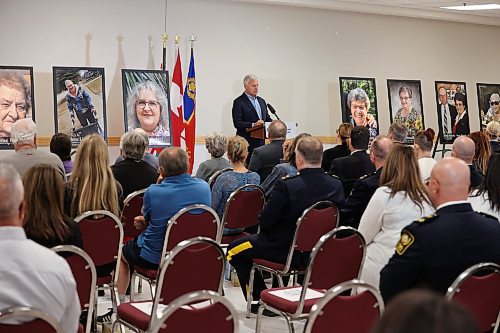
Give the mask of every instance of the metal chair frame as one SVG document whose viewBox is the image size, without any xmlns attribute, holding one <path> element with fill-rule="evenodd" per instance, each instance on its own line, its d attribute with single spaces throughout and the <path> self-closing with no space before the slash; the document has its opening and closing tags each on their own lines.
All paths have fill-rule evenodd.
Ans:
<svg viewBox="0 0 500 333">
<path fill-rule="evenodd" d="M 36 320 L 41 320 L 53 327 L 55 333 L 65 333 L 59 323 L 57 319 L 50 314 L 40 310 L 25 306 L 20 306 L 18 307 L 13 307 L 0 310 L 0 320 L 5 321 L 3 320 L 14 319 L 19 317 L 23 318 L 30 317 Z M 19 326 L 19 332 L 23 332 L 23 328 L 24 324 L 32 323 L 31 321 L 11 326 Z"/>
<path fill-rule="evenodd" d="M 230 167 L 228 167 L 217 171 L 209 177 L 208 181 L 206 182 L 210 185 L 209 186 L 211 190 L 213 186 L 214 185 L 217 178 L 217 177 L 226 172 L 231 171 L 234 169 Z"/>
</svg>

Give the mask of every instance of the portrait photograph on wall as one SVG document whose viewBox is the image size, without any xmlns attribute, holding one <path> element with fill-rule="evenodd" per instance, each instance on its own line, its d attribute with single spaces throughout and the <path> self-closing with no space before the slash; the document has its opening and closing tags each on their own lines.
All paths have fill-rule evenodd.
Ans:
<svg viewBox="0 0 500 333">
<path fill-rule="evenodd" d="M 12 126 L 18 119 L 31 118 L 35 121 L 34 93 L 33 78 L 33 67 L 13 66 L 0 66 L 0 149 L 13 149 L 11 138 L 11 130 Z"/>
<path fill-rule="evenodd" d="M 480 123 L 481 130 L 485 129 L 489 122 L 494 121 L 500 122 L 500 84 L 476 83 L 477 88 L 478 104 L 479 109 Z"/>
<path fill-rule="evenodd" d="M 169 92 L 169 87 L 168 72 L 159 70 L 140 70 L 122 69 L 123 102 L 125 113 L 125 131 L 130 131 L 137 128 L 141 128 L 148 134 L 150 147 L 160 147 L 171 146 L 171 140 Z"/>
<path fill-rule="evenodd" d="M 435 81 L 436 103 L 439 131 L 439 135 L 441 143 L 452 143 L 457 136 L 464 135 L 470 134 L 469 117 L 467 99 L 466 82 Z"/>
<path fill-rule="evenodd" d="M 423 106 L 421 90 L 421 82 L 418 80 L 402 80 L 388 79 L 387 81 L 390 115 L 391 123 L 403 123 L 408 129 L 408 134 L 405 143 L 408 144 L 413 144 L 415 135 L 417 132 L 425 129 L 424 121 Z"/>
<path fill-rule="evenodd" d="M 72 143 L 72 147 L 76 148 L 84 137 L 91 134 L 97 133 L 107 141 L 106 122 L 105 85 L 104 68 L 82 67 L 53 67 L 54 120 L 56 133 L 66 133 L 71 139 Z"/>
<path fill-rule="evenodd" d="M 376 96 L 375 78 L 339 77 L 342 113 L 342 121 L 345 123 L 350 123 L 354 126 L 363 126 L 368 128 L 370 132 L 370 137 L 373 138 L 378 134 L 378 114 Z"/>
</svg>

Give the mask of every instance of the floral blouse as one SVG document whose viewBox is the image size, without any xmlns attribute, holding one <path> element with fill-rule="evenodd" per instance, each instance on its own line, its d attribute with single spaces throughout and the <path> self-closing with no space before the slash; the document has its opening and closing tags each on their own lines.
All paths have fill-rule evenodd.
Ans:
<svg viewBox="0 0 500 333">
<path fill-rule="evenodd" d="M 413 107 L 410 112 L 406 117 L 402 115 L 402 109 L 399 109 L 396 114 L 393 121 L 395 123 L 399 122 L 405 125 L 408 129 L 408 133 L 407 137 L 410 139 L 414 139 L 416 132 L 423 130 L 423 123 L 421 113 L 415 109 Z"/>
</svg>

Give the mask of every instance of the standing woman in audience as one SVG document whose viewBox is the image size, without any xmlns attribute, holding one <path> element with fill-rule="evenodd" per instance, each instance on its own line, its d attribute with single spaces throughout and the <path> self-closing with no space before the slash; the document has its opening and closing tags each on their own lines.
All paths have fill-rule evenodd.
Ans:
<svg viewBox="0 0 500 333">
<path fill-rule="evenodd" d="M 494 216 L 500 221 L 500 153 L 493 153 L 490 158 L 483 183 L 475 190 L 470 194 L 469 200 L 474 210 Z"/>
<path fill-rule="evenodd" d="M 431 155 L 435 134 L 434 130 L 431 128 L 429 128 L 424 131 L 420 131 L 415 135 L 414 144 L 414 151 L 416 156 L 418 160 L 418 165 L 420 172 L 421 180 L 424 181 L 429 178 L 433 166 L 437 163 Z"/>
<path fill-rule="evenodd" d="M 44 164 L 40 164 L 29 169 L 23 176 L 23 180 L 25 192 L 25 208 L 24 229 L 28 238 L 46 247 L 51 248 L 58 245 L 73 245 L 82 248 L 82 243 L 80 231 L 78 225 L 64 213 L 64 180 L 60 172 L 50 165 Z"/>
<path fill-rule="evenodd" d="M 212 208 L 217 212 L 218 216 L 222 219 L 226 203 L 231 193 L 240 187 L 249 184 L 259 185 L 260 181 L 260 176 L 255 172 L 250 171 L 246 168 L 245 164 L 248 154 L 248 150 L 249 144 L 243 137 L 235 136 L 229 139 L 228 146 L 227 155 L 234 171 L 229 171 L 222 174 L 217 178 L 212 189 Z M 224 231 L 224 235 L 238 233 L 243 230 L 232 230 L 225 228 Z"/>
<path fill-rule="evenodd" d="M 200 164 L 196 173 L 195 177 L 202 179 L 208 182 L 209 178 L 216 172 L 223 169 L 232 167 L 231 166 L 228 161 L 223 155 L 226 153 L 228 140 L 222 133 L 215 132 L 206 136 L 205 140 L 205 144 L 207 151 L 211 154 L 211 159 L 205 161 Z"/>
<path fill-rule="evenodd" d="M 488 161 L 491 155 L 491 147 L 487 136 L 484 132 L 476 131 L 467 136 L 474 141 L 475 145 L 475 152 L 473 160 L 473 163 L 480 172 L 484 175 L 486 172 L 488 164 Z"/>
<path fill-rule="evenodd" d="M 350 123 L 341 123 L 337 131 L 337 144 L 335 147 L 327 149 L 323 152 L 322 165 L 321 165 L 324 171 L 327 172 L 330 170 L 332 162 L 335 158 L 345 157 L 350 155 L 349 145 L 347 140 L 350 138 L 350 134 L 353 127 Z"/>
<path fill-rule="evenodd" d="M 361 272 L 361 280 L 378 287 L 381 269 L 385 266 L 393 254 L 400 237 L 401 230 L 410 223 L 432 213 L 434 211 L 427 196 L 426 190 L 421 180 L 416 157 L 411 146 L 394 145 L 388 155 L 380 177 L 380 186 L 375 192 L 361 218 L 360 224 L 358 229 L 365 239 L 367 246 L 366 257 Z"/>
</svg>

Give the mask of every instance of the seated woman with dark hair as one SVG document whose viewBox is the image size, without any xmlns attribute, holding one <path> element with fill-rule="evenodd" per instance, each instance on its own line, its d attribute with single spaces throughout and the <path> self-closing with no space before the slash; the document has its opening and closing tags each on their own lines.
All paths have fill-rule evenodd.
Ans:
<svg viewBox="0 0 500 333">
<path fill-rule="evenodd" d="M 28 238 L 46 247 L 51 248 L 58 245 L 73 245 L 82 248 L 82 243 L 80 231 L 78 225 L 64 213 L 64 181 L 60 172 L 49 165 L 41 164 L 33 167 L 28 170 L 23 177 L 25 193 L 25 208 L 24 228 Z"/>
<path fill-rule="evenodd" d="M 213 174 L 218 171 L 226 168 L 230 168 L 231 166 L 228 160 L 223 157 L 227 150 L 227 146 L 228 142 L 226 136 L 218 132 L 214 132 L 206 136 L 205 140 L 205 144 L 207 151 L 211 154 L 211 159 L 205 161 L 200 164 L 196 173 L 195 177 L 208 181 Z"/>
<path fill-rule="evenodd" d="M 350 123 L 341 123 L 337 130 L 337 138 L 338 144 L 332 148 L 326 149 L 323 153 L 322 164 L 321 166 L 325 172 L 329 171 L 331 167 L 332 161 L 337 158 L 348 156 L 350 155 L 349 145 L 347 140 L 350 138 L 350 134 L 353 127 Z"/>
<path fill-rule="evenodd" d="M 432 149 L 435 136 L 435 131 L 431 128 L 429 128 L 424 131 L 419 131 L 415 136 L 413 149 L 418 160 L 418 164 L 420 172 L 421 180 L 424 181 L 430 177 L 430 174 L 433 167 L 437 162 L 432 156 Z"/>
<path fill-rule="evenodd" d="M 50 143 L 50 152 L 56 154 L 60 158 L 63 163 L 65 172 L 67 174 L 72 172 L 73 166 L 73 162 L 71 159 L 71 150 L 72 146 L 70 137 L 63 133 L 57 133 L 52 136 Z"/>
<path fill-rule="evenodd" d="M 489 159 L 488 166 L 483 183 L 475 190 L 470 194 L 469 200 L 474 210 L 494 216 L 500 221 L 500 153 L 493 153 Z"/>
</svg>

